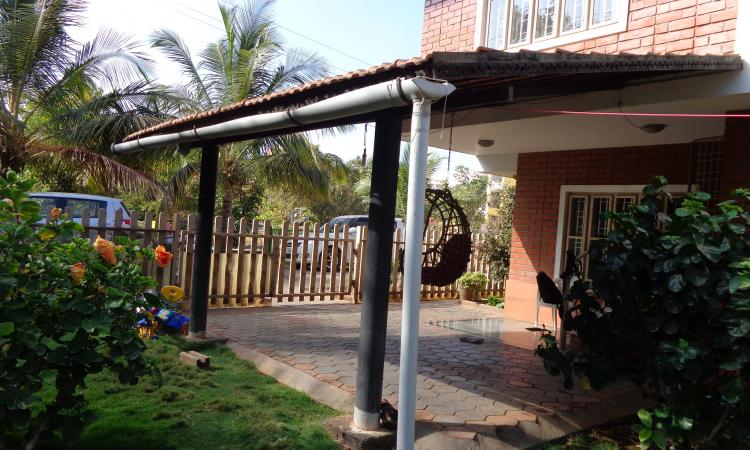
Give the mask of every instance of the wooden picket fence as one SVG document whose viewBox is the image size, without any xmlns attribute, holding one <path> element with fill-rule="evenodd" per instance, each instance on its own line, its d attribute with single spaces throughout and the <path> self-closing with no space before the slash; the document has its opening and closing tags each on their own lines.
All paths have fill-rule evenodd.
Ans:
<svg viewBox="0 0 750 450">
<path fill-rule="evenodd" d="M 240 307 L 302 303 L 322 303 L 338 301 L 361 302 L 364 278 L 367 228 L 362 226 L 352 230 L 347 226 L 300 222 L 285 222 L 277 228 L 267 221 L 227 218 L 216 216 L 214 220 L 212 244 L 209 302 L 210 307 Z M 195 262 L 195 233 L 198 217 L 192 214 L 188 216 L 131 212 L 129 224 L 124 221 L 122 211 L 117 211 L 112 221 L 108 224 L 106 210 L 101 208 L 94 217 L 85 208 L 77 219 L 86 230 L 81 235 L 93 240 L 99 235 L 110 239 L 123 234 L 146 248 L 164 245 L 175 256 L 166 268 L 158 268 L 153 261 L 143 261 L 143 271 L 156 279 L 159 286 L 178 285 L 185 289 L 187 306 L 190 296 L 192 270 Z M 404 276 L 399 271 L 399 255 L 404 246 L 403 230 L 395 230 L 394 235 L 393 264 L 389 296 L 391 300 L 400 301 Z M 457 283 L 444 287 L 422 286 L 422 300 L 458 298 Z M 473 254 L 467 270 L 489 274 L 489 268 L 482 259 Z M 502 282 L 490 281 L 479 295 L 502 295 L 503 286 Z M 433 231 L 425 238 L 424 247 L 433 243 L 438 236 Z M 473 233 L 473 244 L 479 243 L 486 237 L 481 233 Z M 71 210 L 67 210 L 68 217 L 73 217 Z"/>
</svg>

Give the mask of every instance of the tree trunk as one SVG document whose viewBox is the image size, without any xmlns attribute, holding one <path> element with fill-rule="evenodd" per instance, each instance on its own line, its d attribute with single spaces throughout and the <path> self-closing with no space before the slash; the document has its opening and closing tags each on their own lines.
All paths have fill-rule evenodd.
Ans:
<svg viewBox="0 0 750 450">
<path fill-rule="evenodd" d="M 230 189 L 225 189 L 222 200 L 222 213 L 223 219 L 225 222 L 227 218 L 232 216 L 232 195 Z"/>
</svg>

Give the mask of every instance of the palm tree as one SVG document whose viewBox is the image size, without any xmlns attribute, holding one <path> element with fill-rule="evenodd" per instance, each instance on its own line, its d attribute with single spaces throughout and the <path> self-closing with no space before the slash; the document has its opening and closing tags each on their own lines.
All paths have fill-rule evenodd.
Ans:
<svg viewBox="0 0 750 450">
<path fill-rule="evenodd" d="M 224 32 L 219 40 L 210 44 L 194 59 L 181 37 L 169 30 L 160 30 L 152 35 L 152 45 L 181 67 L 188 83 L 180 90 L 185 96 L 185 103 L 194 111 L 205 110 L 241 101 L 247 98 L 265 95 L 309 82 L 326 74 L 325 62 L 315 55 L 299 50 L 285 50 L 274 25 L 270 11 L 274 0 L 256 0 L 237 7 L 218 4 Z M 303 133 L 223 145 L 219 150 L 218 189 L 222 197 L 222 210 L 225 217 L 231 214 L 232 200 L 238 197 L 250 185 L 257 183 L 273 187 L 284 187 L 306 198 L 327 198 L 331 181 L 341 181 L 347 177 L 346 166 L 338 157 L 320 152 Z M 172 187 L 172 197 L 178 199 L 185 183 L 197 170 L 196 155 L 191 155 L 177 172 Z"/>
<path fill-rule="evenodd" d="M 20 171 L 29 166 L 51 174 L 58 170 L 73 180 L 84 172 L 87 178 L 104 190 L 129 189 L 156 195 L 161 188 L 149 175 L 103 155 L 107 144 L 136 130 L 165 119 L 171 106 L 171 96 L 163 90 L 152 86 L 147 77 L 150 62 L 129 38 L 108 30 L 101 30 L 91 42 L 79 44 L 70 37 L 67 30 L 82 23 L 84 3 L 72 0 L 0 0 L 0 173 L 10 170 Z"/>
</svg>

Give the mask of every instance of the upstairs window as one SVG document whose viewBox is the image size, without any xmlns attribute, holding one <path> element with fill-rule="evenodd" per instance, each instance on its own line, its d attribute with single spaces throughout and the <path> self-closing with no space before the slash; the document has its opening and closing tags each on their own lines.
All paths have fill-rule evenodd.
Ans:
<svg viewBox="0 0 750 450">
<path fill-rule="evenodd" d="M 512 0 L 511 23 L 510 43 L 511 45 L 528 42 L 530 24 L 529 19 L 531 4 L 531 0 Z"/>
<path fill-rule="evenodd" d="M 618 32 L 625 30 L 628 8 L 628 0 L 485 0 L 479 1 L 484 19 L 480 43 L 488 47 L 498 49 L 509 49 L 526 48 L 534 50 L 547 48 Z"/>
</svg>

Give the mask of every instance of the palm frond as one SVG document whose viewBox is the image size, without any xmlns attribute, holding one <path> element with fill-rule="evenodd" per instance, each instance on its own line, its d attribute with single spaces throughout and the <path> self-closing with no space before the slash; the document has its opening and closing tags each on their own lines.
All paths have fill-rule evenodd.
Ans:
<svg viewBox="0 0 750 450">
<path fill-rule="evenodd" d="M 105 93 L 95 91 L 81 92 L 80 96 L 70 95 L 56 103 L 47 102 L 42 109 L 47 120 L 39 124 L 38 128 L 33 125 L 27 131 L 30 136 L 72 145 L 94 148 L 112 143 L 131 133 L 160 122 L 172 116 L 174 111 L 178 109 L 182 99 L 174 95 L 172 91 L 161 86 L 153 85 L 146 81 L 138 81 L 127 86 Z"/>
<path fill-rule="evenodd" d="M 307 52 L 301 49 L 292 49 L 287 51 L 285 59 L 283 63 L 278 65 L 271 79 L 267 82 L 265 94 L 287 89 L 294 86 L 308 83 L 317 79 L 323 78 L 329 74 L 328 67 L 326 60 L 314 53 Z"/>
<path fill-rule="evenodd" d="M 162 202 L 162 206 L 168 210 L 177 210 L 181 205 L 181 200 L 185 198 L 185 194 L 189 181 L 199 173 L 200 168 L 200 164 L 194 161 L 187 161 L 183 166 L 176 170 L 164 188 L 164 196 Z"/>
<path fill-rule="evenodd" d="M 197 65 L 193 60 L 189 50 L 186 44 L 179 35 L 170 30 L 162 29 L 152 34 L 151 39 L 151 46 L 160 50 L 169 58 L 180 66 L 183 74 L 187 76 L 189 89 L 195 93 L 196 100 L 204 105 L 204 107 L 210 107 L 212 104 L 212 100 L 201 76 Z"/>
<path fill-rule="evenodd" d="M 32 153 L 32 159 L 55 158 L 55 157 L 64 158 L 86 173 L 108 193 L 122 191 L 140 193 L 151 199 L 159 198 L 163 192 L 161 185 L 149 175 L 120 163 L 100 154 L 79 148 L 56 146 L 36 146 Z"/>
<path fill-rule="evenodd" d="M 276 137 L 273 142 L 277 147 L 275 151 L 271 154 L 249 160 L 246 164 L 253 173 L 268 186 L 296 191 L 300 196 L 312 199 L 327 199 L 328 194 L 332 180 L 340 180 L 349 175 L 348 170 L 343 162 L 335 155 L 322 155 L 316 146 L 309 142 L 304 135 L 296 134 Z"/>
<path fill-rule="evenodd" d="M 65 28 L 79 25 L 82 17 L 82 2 L 57 0 L 53 1 L 18 2 L 10 9 L 6 10 L 0 23 L 0 78 L 2 82 L 5 100 L 10 112 L 17 117 L 29 91 L 43 91 L 55 82 L 63 69 L 68 63 L 67 57 L 70 52 L 70 39 Z"/>
</svg>

